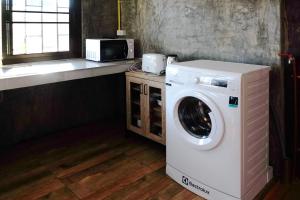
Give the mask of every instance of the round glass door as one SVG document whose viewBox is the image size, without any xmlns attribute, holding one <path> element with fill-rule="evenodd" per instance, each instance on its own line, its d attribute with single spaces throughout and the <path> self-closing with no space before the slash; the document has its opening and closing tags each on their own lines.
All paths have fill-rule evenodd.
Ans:
<svg viewBox="0 0 300 200">
<path fill-rule="evenodd" d="M 194 97 L 185 97 L 180 103 L 178 107 L 178 112 L 179 120 L 184 129 L 191 135 L 194 137 L 201 139 L 205 139 L 209 137 L 211 133 L 212 127 L 212 121 L 210 116 L 211 110 L 206 103 L 205 103 L 199 99 Z"/>
</svg>

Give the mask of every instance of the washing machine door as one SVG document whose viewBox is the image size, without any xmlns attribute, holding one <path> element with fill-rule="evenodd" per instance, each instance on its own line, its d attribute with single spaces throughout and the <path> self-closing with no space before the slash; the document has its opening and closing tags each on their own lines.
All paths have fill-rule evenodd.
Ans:
<svg viewBox="0 0 300 200">
<path fill-rule="evenodd" d="M 215 148 L 220 142 L 223 137 L 224 131 L 224 121 L 222 116 L 218 108 L 212 99 L 199 92 L 193 91 L 188 91 L 178 95 L 175 101 L 174 110 L 173 116 L 174 114 L 175 123 L 179 131 L 178 132 L 185 142 L 187 142 L 191 145 L 198 149 L 203 150 L 209 150 Z"/>
</svg>

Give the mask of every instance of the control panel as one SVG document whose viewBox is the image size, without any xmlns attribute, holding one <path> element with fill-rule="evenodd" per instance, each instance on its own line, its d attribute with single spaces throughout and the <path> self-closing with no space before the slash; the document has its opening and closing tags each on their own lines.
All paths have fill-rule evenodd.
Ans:
<svg viewBox="0 0 300 200">
<path fill-rule="evenodd" d="M 239 89 L 237 86 L 238 85 L 235 80 L 237 78 L 233 76 L 225 76 L 227 75 L 208 73 L 204 72 L 200 73 L 196 73 L 196 74 L 190 71 L 180 70 L 176 68 L 167 68 L 167 80 L 166 78 L 167 83 L 180 85 L 184 85 L 197 86 L 197 85 L 202 86 L 212 87 L 222 89 L 227 89 L 233 92 Z"/>
<path fill-rule="evenodd" d="M 203 85 L 213 86 L 227 88 L 228 86 L 228 80 L 227 80 L 224 78 L 223 78 L 207 77 L 209 76 L 205 77 L 197 78 L 199 79 L 199 83 Z"/>
</svg>

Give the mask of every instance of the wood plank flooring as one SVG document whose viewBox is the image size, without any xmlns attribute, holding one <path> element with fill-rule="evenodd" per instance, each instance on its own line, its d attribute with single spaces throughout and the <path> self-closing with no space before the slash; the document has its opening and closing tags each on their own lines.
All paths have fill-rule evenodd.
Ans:
<svg viewBox="0 0 300 200">
<path fill-rule="evenodd" d="M 25 142 L 9 150 L 6 150 L 0 154 L 0 200 L 76 200 L 80 199 L 89 200 L 97 200 L 101 199 L 110 200 L 126 199 L 131 200 L 149 199 L 154 200 L 158 199 L 165 200 L 169 199 L 178 200 L 205 200 L 199 197 L 185 189 L 168 177 L 165 173 L 165 147 L 138 136 L 133 135 L 125 136 L 122 126 L 103 124 L 99 125 L 93 124 L 42 138 Z M 274 183 L 274 186 L 266 193 L 257 198 L 270 200 L 277 199 L 300 199 L 297 193 L 292 192 L 297 191 L 298 187 L 287 186 L 284 190 L 279 183 Z"/>
</svg>

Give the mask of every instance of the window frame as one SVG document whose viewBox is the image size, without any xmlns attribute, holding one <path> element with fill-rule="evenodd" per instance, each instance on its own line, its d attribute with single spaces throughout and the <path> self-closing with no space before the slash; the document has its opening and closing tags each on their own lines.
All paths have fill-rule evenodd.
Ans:
<svg viewBox="0 0 300 200">
<path fill-rule="evenodd" d="M 69 14 L 70 18 L 69 25 L 69 51 L 60 52 L 38 53 L 28 54 L 12 55 L 12 24 L 11 20 L 12 16 L 12 0 L 2 0 L 2 32 L 2 65 L 10 64 L 23 63 L 29 62 L 50 60 L 72 58 L 81 57 L 81 0 L 70 0 L 70 7 Z"/>
</svg>

